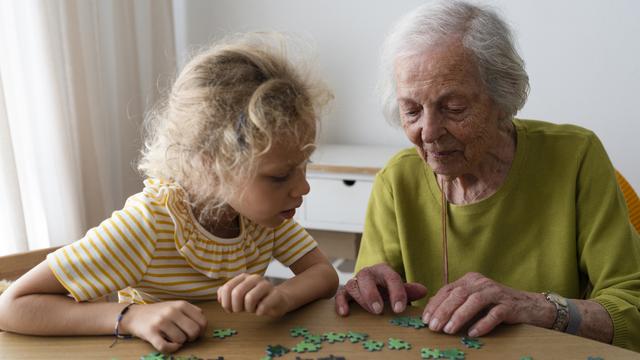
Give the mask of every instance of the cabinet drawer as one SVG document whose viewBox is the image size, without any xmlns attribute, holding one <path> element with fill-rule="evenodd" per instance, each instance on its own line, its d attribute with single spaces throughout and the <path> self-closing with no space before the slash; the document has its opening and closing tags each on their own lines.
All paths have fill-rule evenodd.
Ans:
<svg viewBox="0 0 640 360">
<path fill-rule="evenodd" d="M 305 197 L 303 208 L 303 223 L 310 228 L 354 231 L 361 232 L 363 228 L 366 210 L 373 183 L 367 180 L 354 180 L 346 178 L 307 178 L 312 191 Z"/>
</svg>

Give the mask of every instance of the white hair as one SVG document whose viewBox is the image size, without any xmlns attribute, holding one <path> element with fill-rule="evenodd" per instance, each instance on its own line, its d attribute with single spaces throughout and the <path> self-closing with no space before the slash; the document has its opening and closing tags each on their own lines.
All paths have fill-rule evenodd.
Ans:
<svg viewBox="0 0 640 360">
<path fill-rule="evenodd" d="M 510 119 L 524 106 L 529 92 L 529 82 L 523 59 L 518 54 L 510 28 L 492 8 L 472 4 L 462 1 L 438 1 L 420 6 L 403 17 L 387 36 L 382 48 L 381 65 L 381 78 L 379 89 L 382 100 L 384 114 L 387 120 L 393 124 L 400 124 L 400 119 L 396 97 L 395 62 L 399 56 L 419 53 L 428 47 L 458 37 L 462 39 L 463 46 L 470 51 L 477 64 L 480 76 L 491 98 Z"/>
</svg>

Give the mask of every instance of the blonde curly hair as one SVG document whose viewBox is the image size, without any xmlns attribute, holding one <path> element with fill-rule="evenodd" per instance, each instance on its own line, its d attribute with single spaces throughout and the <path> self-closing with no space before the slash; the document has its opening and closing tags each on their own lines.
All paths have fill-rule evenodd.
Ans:
<svg viewBox="0 0 640 360">
<path fill-rule="evenodd" d="M 215 219 L 232 194 L 240 190 L 231 186 L 238 180 L 252 178 L 255 174 L 258 157 L 268 152 L 274 143 L 281 142 L 291 146 L 296 146 L 310 155 L 315 142 L 316 130 L 321 111 L 332 96 L 324 84 L 287 60 L 285 38 L 277 34 L 245 34 L 217 42 L 194 57 L 186 64 L 173 85 L 167 98 L 156 107 L 145 119 L 146 140 L 137 168 L 146 176 L 175 182 L 185 189 L 201 223 Z"/>
</svg>

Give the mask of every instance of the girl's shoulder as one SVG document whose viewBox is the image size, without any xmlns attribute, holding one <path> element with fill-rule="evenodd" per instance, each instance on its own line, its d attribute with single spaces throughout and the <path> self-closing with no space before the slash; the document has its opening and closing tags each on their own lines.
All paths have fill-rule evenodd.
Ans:
<svg viewBox="0 0 640 360">
<path fill-rule="evenodd" d="M 138 195 L 142 196 L 159 203 L 165 203 L 168 197 L 176 197 L 183 198 L 185 193 L 181 186 L 175 182 L 154 178 L 148 178 L 144 180 L 144 189 Z"/>
</svg>

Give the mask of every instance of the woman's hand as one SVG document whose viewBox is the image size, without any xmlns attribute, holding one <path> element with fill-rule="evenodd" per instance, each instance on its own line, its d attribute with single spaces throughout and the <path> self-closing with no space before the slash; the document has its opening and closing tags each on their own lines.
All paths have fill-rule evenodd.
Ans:
<svg viewBox="0 0 640 360">
<path fill-rule="evenodd" d="M 259 275 L 243 273 L 228 281 L 218 289 L 217 294 L 218 301 L 226 312 L 248 312 L 263 316 L 278 318 L 285 314 L 290 307 L 289 300 L 286 294 L 264 277 Z"/>
<path fill-rule="evenodd" d="M 122 319 L 120 326 L 121 334 L 130 334 L 147 341 L 160 352 L 167 353 L 175 352 L 186 342 L 194 341 L 206 331 L 207 321 L 202 309 L 185 301 L 169 301 L 145 305 L 133 305 Z"/>
<path fill-rule="evenodd" d="M 550 328 L 555 318 L 556 312 L 554 305 L 548 302 L 542 294 L 520 291 L 505 286 L 478 273 L 468 273 L 456 281 L 441 288 L 429 301 L 423 312 L 423 321 L 434 331 L 443 331 L 449 334 L 454 334 L 473 319 L 480 318 L 469 327 L 469 336 L 474 337 L 482 336 L 488 333 L 502 322 L 509 324 L 525 323 L 543 327 Z"/>
<path fill-rule="evenodd" d="M 405 310 L 407 303 L 421 298 L 425 296 L 427 291 L 425 287 L 418 283 L 404 283 L 400 275 L 388 265 L 384 263 L 380 263 L 372 266 L 363 268 L 339 290 L 335 298 L 335 308 L 337 313 L 342 316 L 348 315 L 349 311 L 349 302 L 354 299 L 361 307 L 370 312 L 376 314 L 382 313 L 383 309 L 384 300 L 388 300 L 396 314 Z"/>
</svg>

